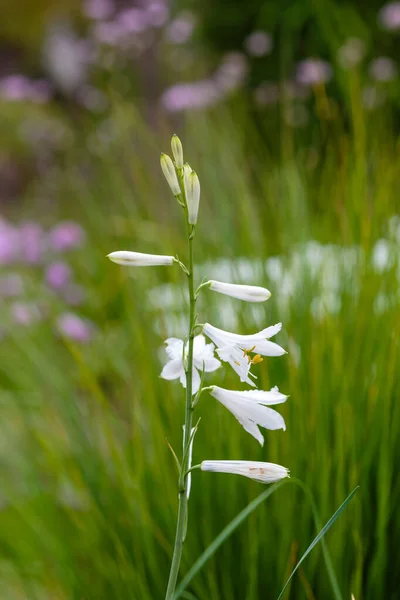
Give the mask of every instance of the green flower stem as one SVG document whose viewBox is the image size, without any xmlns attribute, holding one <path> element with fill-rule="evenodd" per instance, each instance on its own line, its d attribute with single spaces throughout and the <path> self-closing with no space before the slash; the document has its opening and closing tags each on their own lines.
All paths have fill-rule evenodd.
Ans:
<svg viewBox="0 0 400 600">
<path fill-rule="evenodd" d="M 196 297 L 194 289 L 193 256 L 193 240 L 194 234 L 193 227 L 188 225 L 189 241 L 189 250 L 188 283 L 190 308 L 189 317 L 188 356 L 186 370 L 186 399 L 184 431 L 183 454 L 184 458 L 182 462 L 178 486 L 179 494 L 178 514 L 175 539 L 174 549 L 167 590 L 165 600 L 173 600 L 180 566 L 186 527 L 187 517 L 187 495 L 186 491 L 188 470 L 186 472 L 186 464 L 189 453 L 188 449 L 191 439 L 192 417 L 193 412 L 192 403 L 192 382 L 193 360 L 193 347 L 195 324 L 195 311 Z"/>
</svg>

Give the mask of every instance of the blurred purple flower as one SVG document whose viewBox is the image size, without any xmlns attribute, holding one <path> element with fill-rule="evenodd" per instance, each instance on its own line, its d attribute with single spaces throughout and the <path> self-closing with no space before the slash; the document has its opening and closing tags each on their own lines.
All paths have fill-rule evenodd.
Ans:
<svg viewBox="0 0 400 600">
<path fill-rule="evenodd" d="M 93 331 L 94 329 L 93 324 L 88 321 L 83 319 L 77 315 L 72 313 L 62 313 L 57 320 L 57 330 L 63 335 L 72 340 L 84 343 L 90 341 L 93 335 Z"/>
<path fill-rule="evenodd" d="M 347 39 L 345 43 L 339 48 L 338 53 L 338 60 L 341 66 L 346 69 L 351 68 L 357 66 L 365 55 L 365 44 L 361 39 L 352 37 Z"/>
<path fill-rule="evenodd" d="M 193 14 L 187 11 L 183 12 L 177 17 L 167 26 L 166 33 L 167 38 L 171 43 L 178 44 L 183 44 L 187 42 L 192 36 L 194 30 L 195 24 L 195 19 Z"/>
<path fill-rule="evenodd" d="M 51 264 L 48 267 L 45 274 L 45 280 L 48 286 L 55 290 L 59 290 L 66 286 L 69 282 L 71 278 L 72 272 L 70 267 L 64 262 L 59 261 Z"/>
<path fill-rule="evenodd" d="M 302 84 L 311 86 L 329 82 L 333 74 L 331 66 L 327 62 L 317 58 L 309 58 L 298 63 L 296 71 L 296 80 Z"/>
<path fill-rule="evenodd" d="M 400 2 L 393 2 L 385 5 L 380 9 L 378 16 L 380 22 L 384 28 L 390 31 L 396 31 L 400 30 Z"/>
<path fill-rule="evenodd" d="M 17 229 L 5 221 L 0 219 L 0 264 L 9 264 L 18 259 L 20 248 L 20 240 L 19 235 Z"/>
<path fill-rule="evenodd" d="M 139 33 L 144 31 L 148 28 L 150 24 L 148 15 L 146 11 L 138 8 L 126 8 L 119 13 L 114 21 L 121 27 L 121 31 L 127 34 L 135 33 Z"/>
<path fill-rule="evenodd" d="M 231 52 L 224 56 L 221 64 L 215 73 L 213 79 L 217 83 L 218 88 L 226 92 L 236 89 L 242 85 L 246 77 L 248 70 L 248 63 L 246 58 L 241 52 Z"/>
<path fill-rule="evenodd" d="M 0 296 L 7 297 L 14 297 L 19 296 L 23 293 L 24 289 L 24 283 L 22 277 L 17 273 L 10 273 L 0 278 Z"/>
<path fill-rule="evenodd" d="M 213 81 L 209 80 L 205 80 L 191 83 L 176 84 L 164 91 L 161 98 L 161 102 L 165 109 L 171 112 L 177 112 L 189 109 L 203 108 L 216 103 L 220 97 L 219 90 Z"/>
<path fill-rule="evenodd" d="M 397 68 L 395 62 L 391 58 L 382 56 L 377 58 L 370 63 L 369 70 L 370 75 L 373 80 L 378 81 L 387 82 L 393 80 L 397 75 Z"/>
<path fill-rule="evenodd" d="M 31 222 L 23 224 L 19 229 L 20 237 L 20 251 L 22 260 L 29 264 L 36 264 L 40 263 L 42 257 L 46 246 L 44 233 L 42 227 L 35 223 Z"/>
<path fill-rule="evenodd" d="M 115 8 L 113 0 L 84 0 L 83 5 L 83 11 L 86 16 L 91 19 L 96 20 L 103 20 L 109 18 L 114 11 Z"/>
<path fill-rule="evenodd" d="M 18 302 L 13 302 L 10 307 L 11 315 L 14 321 L 19 324 L 24 325 L 29 325 L 34 322 L 40 320 L 40 312 L 38 306 L 32 303 Z"/>
<path fill-rule="evenodd" d="M 93 27 L 93 35 L 96 40 L 101 44 L 112 46 L 118 46 L 121 42 L 122 37 L 124 33 L 122 29 L 121 25 L 113 21 L 110 22 L 98 23 Z"/>
<path fill-rule="evenodd" d="M 246 50 L 249 55 L 256 57 L 261 57 L 266 55 L 270 53 L 272 49 L 272 37 L 264 31 L 255 31 L 248 36 L 245 40 L 244 45 Z"/>
<path fill-rule="evenodd" d="M 164 2 L 157 0 L 149 3 L 146 9 L 149 17 L 149 23 L 154 27 L 161 27 L 165 25 L 168 19 L 169 13 L 168 5 Z"/>
<path fill-rule="evenodd" d="M 25 76 L 17 74 L 13 74 L 3 78 L 0 82 L 0 94 L 5 98 L 11 100 L 23 100 L 28 97 L 30 88 L 29 81 Z"/>
<path fill-rule="evenodd" d="M 85 242 L 86 234 L 80 225 L 72 221 L 64 221 L 55 226 L 49 233 L 49 243 L 52 248 L 57 251 L 63 251 L 82 246 Z"/>
</svg>

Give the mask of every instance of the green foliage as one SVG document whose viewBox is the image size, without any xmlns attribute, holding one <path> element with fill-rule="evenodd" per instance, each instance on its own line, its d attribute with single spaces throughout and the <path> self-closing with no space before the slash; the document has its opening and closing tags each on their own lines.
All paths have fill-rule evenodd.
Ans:
<svg viewBox="0 0 400 600">
<path fill-rule="evenodd" d="M 53 167 L 41 184 L 43 195 L 56 190 L 64 216 L 77 218 L 89 231 L 89 243 L 77 263 L 91 296 L 89 315 L 98 325 L 93 342 L 81 347 L 54 337 L 51 321 L 14 331 L 0 345 L 2 487 L 0 500 L 1 596 L 11 600 L 72 600 L 149 599 L 163 598 L 170 562 L 177 504 L 175 464 L 167 443 L 179 451 L 185 398 L 178 383 L 160 380 L 162 341 L 174 332 L 171 312 L 159 291 L 148 293 L 161 283 L 179 285 L 183 276 L 179 269 L 147 269 L 128 273 L 105 260 L 106 253 L 120 248 L 185 256 L 185 239 L 179 213 L 158 170 L 159 151 L 167 149 L 171 132 L 151 134 L 128 105 L 118 102 L 101 130 L 88 124 L 78 132 L 61 166 Z M 396 209 L 399 166 L 387 114 L 372 120 L 356 110 L 350 127 L 321 120 L 311 140 L 280 125 L 280 148 L 265 151 L 262 126 L 255 132 L 243 112 L 220 109 L 214 113 L 193 115 L 179 132 L 189 161 L 196 165 L 202 185 L 201 215 L 196 236 L 199 261 L 221 258 L 266 258 L 279 255 L 283 266 L 289 266 L 296 252 L 296 271 L 302 284 L 294 296 L 287 296 L 288 281 L 272 280 L 262 266 L 259 283 L 274 292 L 261 314 L 236 302 L 242 333 L 283 320 L 285 329 L 277 341 L 290 350 L 285 360 L 267 359 L 258 370 L 262 389 L 277 385 L 291 397 L 282 408 L 288 431 L 267 433 L 263 450 L 212 397 L 203 396 L 198 406 L 202 421 L 196 437 L 195 463 L 202 459 L 241 459 L 266 460 L 285 465 L 313 491 L 321 521 L 325 522 L 358 483 L 362 489 L 325 538 L 343 598 L 394 598 L 400 566 L 397 549 L 399 488 L 395 468 L 399 455 L 399 358 L 398 263 L 378 274 L 370 262 L 374 242 L 387 234 L 387 221 Z M 204 600 L 276 598 L 296 563 L 318 531 L 302 491 L 286 484 L 249 516 L 192 580 L 186 597 Z M 232 477 L 194 471 L 189 509 L 190 520 L 181 573 L 182 577 L 222 529 L 262 491 L 259 484 Z M 329 281 L 339 269 L 339 303 L 335 312 L 314 313 L 315 299 L 321 295 L 322 276 L 313 279 L 303 242 L 312 239 L 331 245 L 333 250 L 357 245 L 363 256 L 350 271 L 344 257 L 334 254 Z M 291 584 L 290 599 L 330 598 L 331 590 L 319 546 L 301 566 Z M 199 299 L 200 317 L 220 326 L 224 300 L 208 295 Z M 221 369 L 216 381 L 234 389 L 239 384 L 231 372 Z M 377 311 L 377 297 L 398 298 Z"/>
</svg>

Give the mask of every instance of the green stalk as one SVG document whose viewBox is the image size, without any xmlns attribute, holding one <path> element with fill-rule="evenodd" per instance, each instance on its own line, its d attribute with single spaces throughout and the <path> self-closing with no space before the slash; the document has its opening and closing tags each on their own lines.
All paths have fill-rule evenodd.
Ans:
<svg viewBox="0 0 400 600">
<path fill-rule="evenodd" d="M 188 228 L 189 242 L 188 286 L 189 292 L 189 325 L 188 348 L 188 356 L 186 368 L 186 399 L 184 433 L 183 454 L 187 458 L 181 466 L 178 489 L 179 491 L 179 497 L 178 514 L 175 539 L 174 549 L 167 590 L 165 600 L 174 600 L 176 585 L 180 566 L 186 527 L 187 515 L 187 496 L 186 492 L 187 482 L 187 472 L 186 465 L 192 424 L 192 381 L 193 359 L 193 348 L 195 317 L 195 308 L 196 300 L 194 288 L 193 265 L 193 229 L 189 224 Z"/>
</svg>

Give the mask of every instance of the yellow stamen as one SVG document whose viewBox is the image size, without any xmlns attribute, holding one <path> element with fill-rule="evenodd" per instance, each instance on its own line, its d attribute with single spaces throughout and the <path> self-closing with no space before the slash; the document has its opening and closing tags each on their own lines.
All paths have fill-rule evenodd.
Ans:
<svg viewBox="0 0 400 600">
<path fill-rule="evenodd" d="M 254 365 L 264 361 L 260 354 L 256 354 L 251 361 L 251 363 Z"/>
</svg>

